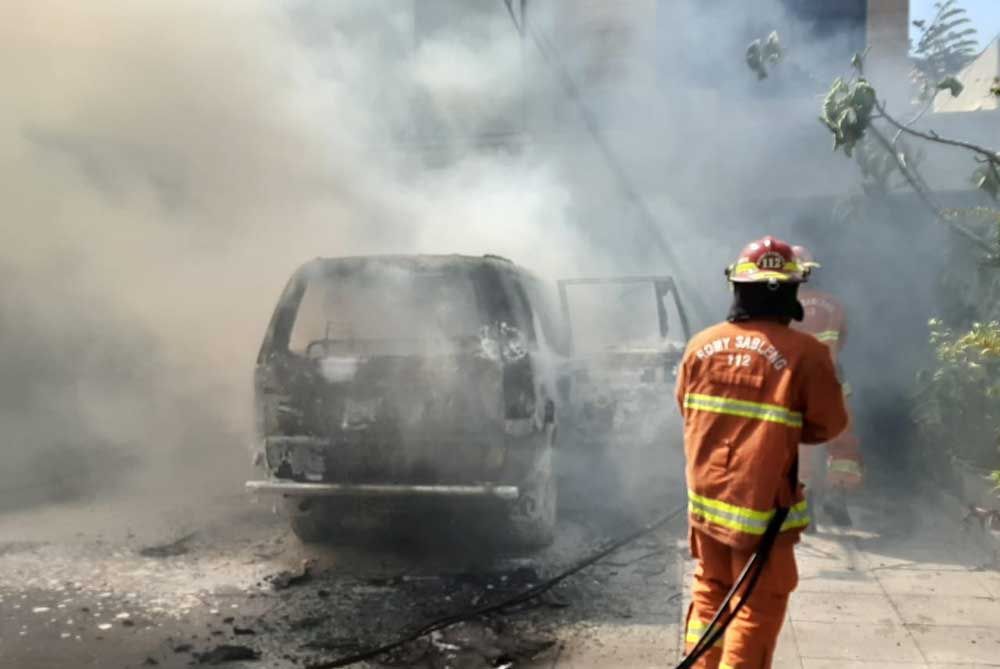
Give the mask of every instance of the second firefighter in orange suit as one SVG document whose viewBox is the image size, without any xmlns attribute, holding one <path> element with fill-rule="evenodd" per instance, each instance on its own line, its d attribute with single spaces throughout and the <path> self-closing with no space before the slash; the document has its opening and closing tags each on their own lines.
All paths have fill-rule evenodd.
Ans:
<svg viewBox="0 0 1000 669">
<path fill-rule="evenodd" d="M 860 487 L 862 483 L 863 467 L 859 442 L 849 421 L 848 428 L 836 438 L 823 446 L 804 446 L 800 448 L 800 479 L 805 485 L 810 502 L 816 502 L 837 526 L 848 526 L 852 524 L 846 505 L 845 493 Z M 811 334 L 828 347 L 835 363 L 840 371 L 839 358 L 847 339 L 847 322 L 845 308 L 836 298 L 828 293 L 810 288 L 803 288 L 798 295 L 804 309 L 804 319 L 792 327 Z M 821 267 L 810 251 L 804 246 L 794 246 L 793 251 L 805 274 L 812 279 L 812 270 Z M 841 378 L 846 399 L 850 396 L 849 385 Z"/>
<path fill-rule="evenodd" d="M 829 350 L 814 337 L 789 327 L 790 321 L 802 319 L 802 307 L 797 298 L 798 286 L 805 278 L 789 245 L 769 236 L 748 245 L 727 272 L 735 296 L 727 321 L 697 334 L 689 343 L 678 372 L 677 397 L 683 415 L 691 549 L 696 564 L 685 633 L 687 650 L 695 645 L 757 546 L 777 506 L 791 509 L 755 588 L 719 643 L 694 666 L 706 669 L 769 669 L 790 596 L 799 581 L 793 550 L 810 517 L 797 476 L 798 444 L 830 442 L 848 424 L 841 388 Z"/>
</svg>

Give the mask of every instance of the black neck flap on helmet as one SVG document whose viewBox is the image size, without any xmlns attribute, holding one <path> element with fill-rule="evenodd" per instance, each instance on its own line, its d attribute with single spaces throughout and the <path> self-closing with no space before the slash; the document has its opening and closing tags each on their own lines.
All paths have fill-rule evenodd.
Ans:
<svg viewBox="0 0 1000 669">
<path fill-rule="evenodd" d="M 733 283 L 733 301 L 726 319 L 730 322 L 740 322 L 754 319 L 789 320 L 801 321 L 804 317 L 804 309 L 797 297 L 799 283 L 788 282 L 775 284 L 763 283 Z"/>
</svg>

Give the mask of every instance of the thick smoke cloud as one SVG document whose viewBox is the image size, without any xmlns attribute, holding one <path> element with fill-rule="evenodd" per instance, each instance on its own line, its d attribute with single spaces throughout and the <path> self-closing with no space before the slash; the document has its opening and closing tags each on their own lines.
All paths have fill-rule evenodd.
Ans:
<svg viewBox="0 0 1000 669">
<path fill-rule="evenodd" d="M 564 2 L 534 3 L 532 25 L 560 55 L 557 63 L 516 32 L 501 2 L 418 1 L 420 15 L 395 0 L 273 3 L 256 0 L 79 3 L 68 0 L 14 0 L 0 8 L 0 38 L 8 55 L 0 64 L 6 95 L 0 122 L 2 221 L 0 328 L 2 455 L 0 507 L 95 481 L 187 490 L 238 490 L 252 425 L 250 391 L 252 361 L 275 300 L 292 269 L 311 257 L 393 252 L 498 253 L 549 276 L 673 271 L 650 238 L 636 203 L 624 194 L 589 132 L 560 66 L 600 125 L 630 182 L 648 203 L 683 269 L 720 316 L 726 297 L 720 269 L 746 239 L 793 222 L 789 213 L 741 208 L 743 201 L 765 202 L 775 190 L 795 194 L 849 185 L 853 166 L 830 159 L 823 128 L 799 121 L 814 118 L 817 99 L 777 79 L 757 84 L 742 62 L 746 42 L 776 26 L 786 28 L 804 81 L 838 50 L 839 36 L 817 41 L 772 3 L 754 3 L 753 13 L 731 12 L 720 3 L 657 3 L 654 23 L 633 22 L 602 41 Z M 41 493 L 17 492 L 37 480 Z"/>
<path fill-rule="evenodd" d="M 6 3 L 0 33 L 9 55 L 0 66 L 8 88 L 1 126 L 4 208 L 2 339 L 3 357 L 3 504 L 14 504 L 59 490 L 71 492 L 97 478 L 104 485 L 139 474 L 142 482 L 189 488 L 237 484 L 241 474 L 230 465 L 244 459 L 252 423 L 248 391 L 253 358 L 274 301 L 292 268 L 313 256 L 379 252 L 500 252 L 538 247 L 561 227 L 566 191 L 543 161 L 508 155 L 462 157 L 459 168 L 434 173 L 419 169 L 419 158 L 392 143 L 413 123 L 407 111 L 416 96 L 448 123 L 459 125 L 476 110 L 463 109 L 509 74 L 508 51 L 518 43 L 499 39 L 500 22 L 486 28 L 487 52 L 467 41 L 435 43 L 399 58 L 406 21 L 390 3 L 334 3 L 331 9 L 299 2 L 294 11 L 265 2 L 105 3 L 98 9 L 70 1 Z"/>
</svg>

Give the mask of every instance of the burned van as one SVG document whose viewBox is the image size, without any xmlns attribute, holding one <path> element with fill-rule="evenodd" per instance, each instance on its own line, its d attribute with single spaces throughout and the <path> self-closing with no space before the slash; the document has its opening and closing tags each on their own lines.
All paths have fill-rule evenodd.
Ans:
<svg viewBox="0 0 1000 669">
<path fill-rule="evenodd" d="M 257 360 L 255 386 L 258 442 L 255 460 L 267 477 L 246 484 L 251 490 L 278 494 L 285 500 L 294 532 L 306 542 L 331 538 L 347 515 L 369 508 L 471 508 L 496 511 L 506 536 L 521 545 L 541 545 L 551 541 L 556 515 L 556 487 L 552 469 L 555 418 L 554 371 L 561 341 L 557 309 L 539 280 L 504 258 L 453 256 L 385 256 L 315 259 L 294 273 L 275 308 Z"/>
</svg>

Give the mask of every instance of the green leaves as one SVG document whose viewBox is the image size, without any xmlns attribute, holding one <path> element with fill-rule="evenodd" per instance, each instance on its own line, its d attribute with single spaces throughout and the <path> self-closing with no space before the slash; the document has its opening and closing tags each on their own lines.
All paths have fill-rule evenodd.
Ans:
<svg viewBox="0 0 1000 669">
<path fill-rule="evenodd" d="M 767 72 L 763 63 L 763 53 L 760 39 L 752 41 L 747 49 L 745 59 L 748 66 L 757 76 L 758 80 L 762 80 L 767 78 Z"/>
<path fill-rule="evenodd" d="M 936 3 L 937 13 L 929 23 L 914 20 L 913 25 L 921 32 L 914 49 L 914 67 L 913 78 L 918 87 L 920 99 L 927 100 L 940 90 L 949 89 L 955 97 L 961 90 L 960 84 L 957 93 L 951 85 L 941 85 L 956 74 L 975 57 L 978 47 L 976 36 L 977 32 L 966 14 L 966 10 L 958 5 L 957 0 Z"/>
<path fill-rule="evenodd" d="M 774 65 L 780 62 L 783 57 L 783 51 L 777 31 L 772 31 L 768 36 L 763 46 L 762 51 L 764 62 L 770 65 Z"/>
<path fill-rule="evenodd" d="M 937 357 L 943 362 L 959 364 L 970 370 L 981 370 L 986 365 L 993 366 L 1000 363 L 1000 322 L 992 321 L 988 323 L 973 323 L 971 330 L 958 336 L 946 329 L 937 333 Z M 979 378 L 978 371 L 973 374 Z"/>
<path fill-rule="evenodd" d="M 887 150 L 866 134 L 855 146 L 853 154 L 861 173 L 861 187 L 865 194 L 871 196 L 882 196 L 907 183 L 898 170 L 901 163 L 905 169 L 915 169 L 926 160 L 926 152 L 919 146 L 915 148 L 902 137 L 896 140 L 892 151 Z M 894 184 L 892 179 L 894 176 L 899 177 Z"/>
<path fill-rule="evenodd" d="M 939 449 L 947 449 L 962 457 L 992 468 L 1000 464 L 1000 455 L 997 450 L 997 438 L 1000 433 L 1000 378 L 997 373 L 1000 368 L 1000 322 L 974 323 L 968 331 L 957 333 L 946 327 L 940 320 L 932 319 L 929 323 L 931 343 L 935 350 L 937 362 L 932 369 L 919 372 L 917 378 L 917 403 L 914 417 L 926 432 L 925 437 Z"/>
<path fill-rule="evenodd" d="M 866 79 L 860 77 L 848 83 L 837 77 L 824 99 L 820 119 L 834 136 L 833 150 L 843 147 L 844 155 L 851 156 L 855 146 L 862 138 L 871 121 L 871 116 L 875 105 L 876 91 Z"/>
<path fill-rule="evenodd" d="M 954 76 L 948 76 L 941 80 L 936 87 L 937 90 L 949 90 L 953 98 L 954 97 L 958 97 L 964 89 L 964 85 Z"/>
<path fill-rule="evenodd" d="M 746 52 L 745 59 L 748 66 L 757 76 L 758 80 L 762 80 L 768 77 L 767 67 L 778 64 L 782 60 L 784 53 L 777 31 L 772 31 L 764 41 L 757 39 L 750 43 Z"/>
</svg>

